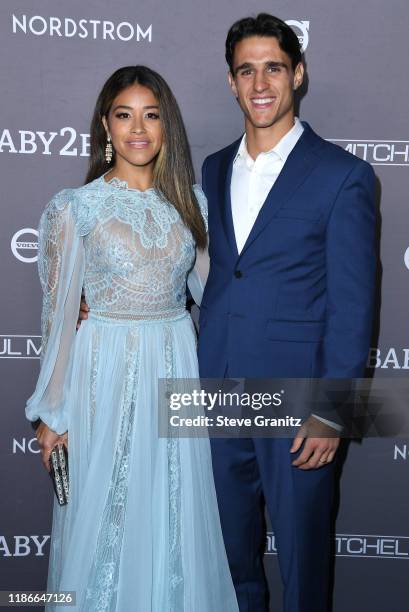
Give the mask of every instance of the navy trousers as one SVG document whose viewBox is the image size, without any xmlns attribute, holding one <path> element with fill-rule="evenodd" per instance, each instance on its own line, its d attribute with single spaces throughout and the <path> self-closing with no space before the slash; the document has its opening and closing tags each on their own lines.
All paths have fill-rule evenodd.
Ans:
<svg viewBox="0 0 409 612">
<path fill-rule="evenodd" d="M 331 530 L 331 512 L 334 484 L 334 463 L 328 464 L 318 469 L 305 471 L 290 465 L 302 449 L 296 453 L 289 453 L 292 441 L 286 438 L 248 438 L 244 439 L 214 438 L 211 441 L 213 468 L 220 515 L 226 550 L 238 600 L 240 612 L 267 612 L 265 577 L 263 567 L 263 554 L 265 545 L 264 506 L 265 501 L 276 539 L 279 565 L 284 588 L 284 612 L 327 612 Z"/>
</svg>

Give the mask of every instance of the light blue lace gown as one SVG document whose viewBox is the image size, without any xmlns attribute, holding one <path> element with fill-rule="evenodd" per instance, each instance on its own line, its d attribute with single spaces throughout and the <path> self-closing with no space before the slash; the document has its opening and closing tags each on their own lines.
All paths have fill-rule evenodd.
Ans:
<svg viewBox="0 0 409 612">
<path fill-rule="evenodd" d="M 27 401 L 26 415 L 31 421 L 40 418 L 59 434 L 68 430 L 70 484 L 70 502 L 64 507 L 54 504 L 47 591 L 76 590 L 78 604 L 69 610 L 93 612 L 239 612 L 221 533 L 211 462 L 210 444 L 208 438 L 158 438 L 158 378 L 198 376 L 195 330 L 185 307 L 186 281 L 195 261 L 195 243 L 174 207 L 160 199 L 154 189 L 140 192 L 115 179 L 107 183 L 103 176 L 85 186 L 59 192 L 42 213 L 39 229 L 39 270 L 43 293 L 42 329 L 43 343 L 40 373 L 34 394 Z M 75 332 L 82 286 L 90 309 L 89 317 Z M 194 186 L 203 214 L 206 218 L 206 203 L 202 190 Z"/>
</svg>

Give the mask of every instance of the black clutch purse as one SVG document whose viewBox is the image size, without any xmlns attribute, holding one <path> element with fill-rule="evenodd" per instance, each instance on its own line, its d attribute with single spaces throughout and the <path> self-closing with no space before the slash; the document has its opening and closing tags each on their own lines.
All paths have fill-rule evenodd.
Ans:
<svg viewBox="0 0 409 612">
<path fill-rule="evenodd" d="M 69 481 L 68 458 L 68 452 L 64 444 L 59 444 L 52 449 L 49 462 L 50 466 L 50 474 L 59 505 L 65 505 L 68 503 L 69 495 Z"/>
</svg>

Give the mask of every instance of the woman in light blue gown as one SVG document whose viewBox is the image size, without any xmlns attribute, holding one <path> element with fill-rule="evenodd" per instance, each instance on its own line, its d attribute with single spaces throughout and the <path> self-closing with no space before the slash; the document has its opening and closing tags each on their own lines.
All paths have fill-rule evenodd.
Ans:
<svg viewBox="0 0 409 612">
<path fill-rule="evenodd" d="M 47 591 L 76 590 L 76 605 L 68 609 L 86 612 L 239 612 L 223 542 L 214 487 L 209 438 L 158 437 L 158 378 L 198 378 L 195 330 L 186 309 L 186 280 L 200 302 L 200 283 L 194 258 L 206 245 L 206 200 L 199 186 L 193 185 L 193 171 L 185 132 L 176 101 L 162 77 L 144 66 L 121 68 L 107 80 L 98 99 L 91 128 L 91 162 L 85 186 L 59 192 L 44 209 L 39 226 L 39 272 L 43 291 L 41 368 L 35 391 L 26 404 L 26 417 L 33 421 L 41 418 L 37 433 L 45 466 L 52 447 L 62 441 L 68 446 L 70 495 L 67 506 L 54 505 Z M 82 287 L 90 310 L 89 316 L 75 332 Z"/>
</svg>

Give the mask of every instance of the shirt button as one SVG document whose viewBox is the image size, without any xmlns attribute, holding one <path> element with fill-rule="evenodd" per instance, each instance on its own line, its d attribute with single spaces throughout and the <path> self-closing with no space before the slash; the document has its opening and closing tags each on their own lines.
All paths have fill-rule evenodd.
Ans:
<svg viewBox="0 0 409 612">
<path fill-rule="evenodd" d="M 234 275 L 235 277 L 239 279 L 240 277 L 241 279 L 243 275 L 241 271 L 239 270 L 235 270 Z"/>
</svg>

